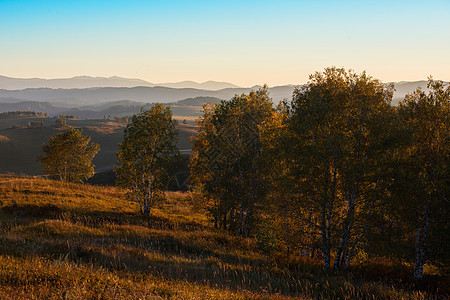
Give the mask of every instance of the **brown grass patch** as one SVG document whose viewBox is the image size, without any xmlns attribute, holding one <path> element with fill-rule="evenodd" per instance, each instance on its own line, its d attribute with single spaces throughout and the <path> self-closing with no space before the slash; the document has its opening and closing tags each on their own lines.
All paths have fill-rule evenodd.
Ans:
<svg viewBox="0 0 450 300">
<path fill-rule="evenodd" d="M 123 128 L 116 126 L 108 126 L 110 127 L 104 126 L 88 126 L 82 128 L 87 131 L 91 131 L 102 134 L 111 134 L 116 132 L 118 130 Z"/>
<path fill-rule="evenodd" d="M 5 143 L 10 141 L 11 140 L 7 137 L 2 135 L 0 135 L 0 144 L 1 142 Z"/>
</svg>

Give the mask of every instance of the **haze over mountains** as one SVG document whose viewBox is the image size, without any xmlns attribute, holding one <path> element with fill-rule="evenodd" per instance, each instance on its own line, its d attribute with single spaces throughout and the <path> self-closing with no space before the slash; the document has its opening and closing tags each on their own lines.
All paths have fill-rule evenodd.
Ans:
<svg viewBox="0 0 450 300">
<path fill-rule="evenodd" d="M 0 77 L 0 112 L 13 111 L 33 111 L 46 113 L 51 117 L 61 114 L 77 116 L 69 121 L 74 125 L 84 129 L 94 140 L 102 145 L 101 155 L 96 159 L 96 164 L 101 171 L 114 167 L 115 157 L 117 146 L 123 135 L 123 128 L 106 125 L 117 116 L 121 117 L 133 115 L 140 112 L 141 108 L 149 109 L 153 103 L 158 102 L 169 104 L 175 119 L 182 121 L 191 127 L 183 129 L 183 150 L 190 151 L 189 137 L 195 133 L 195 120 L 202 115 L 202 106 L 206 103 L 217 103 L 224 99 L 230 99 L 236 94 L 248 93 L 252 89 L 256 90 L 259 86 L 250 88 L 238 87 L 225 83 L 209 82 L 202 84 L 191 82 L 171 83 L 172 87 L 154 86 L 141 86 L 147 82 L 136 79 L 128 79 L 115 77 L 107 78 L 95 78 L 82 76 L 69 79 L 55 79 L 49 80 L 33 79 L 17 79 Z M 27 128 L 29 122 L 35 120 L 28 118 L 14 118 L 4 117 L 0 125 L 0 156 L 4 157 L 2 162 L 3 172 L 22 172 L 28 174 L 42 174 L 41 168 L 34 158 L 39 154 L 41 144 L 58 130 L 54 128 L 55 118 L 38 118 L 34 121 L 44 121 L 45 126 L 41 128 Z M 426 88 L 427 81 L 393 83 L 396 89 L 393 102 L 395 106 L 407 93 L 413 91 L 418 87 Z M 291 99 L 295 85 L 285 85 L 270 88 L 269 92 L 275 104 L 284 99 Z M 212 89 L 188 87 L 189 85 L 205 85 Z M 36 87 L 40 82 L 55 87 Z M 77 88 L 54 88 L 58 86 L 77 86 Z M 30 157 L 30 161 L 24 161 L 23 157 Z M 14 89 L 14 87 L 27 87 L 22 89 Z M 95 87 L 91 85 L 111 85 Z M 25 162 L 18 166 L 17 161 Z"/>
<path fill-rule="evenodd" d="M 252 89 L 256 89 L 260 86 L 255 86 L 251 88 L 239 87 L 231 83 L 210 81 L 199 83 L 188 81 L 160 84 L 156 85 L 145 80 L 116 77 L 99 77 L 79 76 L 71 78 L 49 79 L 41 79 L 37 78 L 25 79 L 0 76 L 0 112 L 23 110 L 29 110 L 46 112 L 52 115 L 63 113 L 70 114 L 75 114 L 83 118 L 95 118 L 110 114 L 122 116 L 139 112 L 141 107 L 156 102 L 171 103 L 173 108 L 186 117 L 198 117 L 203 104 L 210 102 L 216 103 L 222 99 L 230 99 L 236 94 L 248 93 Z M 393 104 L 395 105 L 408 93 L 419 87 L 426 90 L 427 81 L 420 81 L 408 82 L 402 81 L 394 84 L 396 90 L 394 94 Z M 284 99 L 291 99 L 295 85 L 285 85 L 268 88 L 275 104 Z"/>
<path fill-rule="evenodd" d="M 210 81 L 199 83 L 192 81 L 173 82 L 165 83 L 151 83 L 147 81 L 139 79 L 116 77 L 118 76 L 108 77 L 77 76 L 70 78 L 44 79 L 40 78 L 15 78 L 3 76 L 0 75 L 0 89 L 13 90 L 18 90 L 32 88 L 72 89 L 102 87 L 135 87 L 139 86 L 152 87 L 158 86 L 176 88 L 189 88 L 209 90 L 217 90 L 227 88 L 239 88 L 239 86 L 230 83 L 224 82 Z"/>
</svg>

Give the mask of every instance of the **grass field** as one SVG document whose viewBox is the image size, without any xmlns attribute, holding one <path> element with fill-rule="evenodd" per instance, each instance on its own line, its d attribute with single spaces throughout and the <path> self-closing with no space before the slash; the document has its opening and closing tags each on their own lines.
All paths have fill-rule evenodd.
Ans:
<svg viewBox="0 0 450 300">
<path fill-rule="evenodd" d="M 40 178 L 0 176 L 0 299 L 149 299 L 160 298 L 201 299 L 235 298 L 242 299 L 278 298 L 391 299 L 431 299 L 448 297 L 448 277 L 426 274 L 424 282 L 419 285 L 412 283 L 409 278 L 411 271 L 410 266 L 393 263 L 385 259 L 357 265 L 350 271 L 339 273 L 325 272 L 318 261 L 300 259 L 292 256 L 288 259 L 281 253 L 268 257 L 259 252 L 253 239 L 242 239 L 212 228 L 205 213 L 195 205 L 195 200 L 189 193 L 171 192 L 166 193 L 166 201 L 158 203 L 149 218 L 139 215 L 137 204 L 126 199 L 124 191 L 113 187 L 101 187 L 79 184 L 69 184 Z"/>
</svg>

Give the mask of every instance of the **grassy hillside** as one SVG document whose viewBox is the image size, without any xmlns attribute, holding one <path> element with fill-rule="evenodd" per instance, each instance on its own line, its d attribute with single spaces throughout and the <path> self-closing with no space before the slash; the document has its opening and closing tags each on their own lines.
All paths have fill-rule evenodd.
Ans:
<svg viewBox="0 0 450 300">
<path fill-rule="evenodd" d="M 68 107 L 55 106 L 51 103 L 39 101 L 23 101 L 13 98 L 5 99 L 0 97 L 0 113 L 11 111 L 33 111 L 46 112 L 51 116 L 55 116 L 60 114 L 71 115 L 75 115 L 82 119 L 103 119 L 105 115 L 116 116 L 130 116 L 140 112 L 142 108 L 149 109 L 155 104 L 149 103 L 126 100 L 103 102 L 95 105 L 81 106 L 75 104 L 72 108 Z M 189 98 L 168 104 L 171 108 L 174 115 L 174 119 L 181 121 L 186 120 L 190 125 L 195 125 L 195 120 L 202 115 L 201 111 L 204 104 L 209 103 L 215 104 L 221 101 L 221 99 L 212 97 L 197 97 L 195 98 Z M 3 121 L 0 119 L 0 128 L 5 128 L 2 125 Z"/>
<path fill-rule="evenodd" d="M 37 175 L 43 174 L 43 171 L 39 163 L 36 159 L 38 155 L 42 155 L 41 145 L 48 142 L 49 138 L 63 129 L 55 127 L 56 118 L 32 117 L 15 117 L 11 118 L 0 118 L 0 173 L 6 173 L 10 172 L 18 174 Z M 67 124 L 76 128 L 83 130 L 83 134 L 92 137 L 92 142 L 100 144 L 101 150 L 94 159 L 94 163 L 96 166 L 96 172 L 110 170 L 114 168 L 116 164 L 116 154 L 119 144 L 123 138 L 123 131 L 126 124 L 108 120 L 97 119 L 93 120 L 67 120 Z M 179 132 L 179 140 L 177 145 L 182 154 L 189 154 L 191 147 L 190 137 L 196 134 L 196 127 L 191 125 L 185 125 L 181 124 L 178 126 Z M 38 128 L 25 128 L 26 124 L 32 121 L 43 121 L 46 126 Z M 10 128 L 15 125 L 17 128 Z"/>
<path fill-rule="evenodd" d="M 311 260 L 287 259 L 281 254 L 268 257 L 258 251 L 255 240 L 238 238 L 212 228 L 204 211 L 197 207 L 191 194 L 167 193 L 167 200 L 158 204 L 150 217 L 144 217 L 136 213 L 138 208 L 136 203 L 127 200 L 123 191 L 112 187 L 100 187 L 78 184 L 68 184 L 45 179 L 9 177 L 2 175 L 0 181 L 0 299 L 148 299 L 156 297 L 184 299 L 253 298 L 325 298 L 348 299 L 357 297 L 375 299 L 385 298 L 400 299 L 404 298 L 425 299 L 437 296 L 444 298 L 443 294 L 437 295 L 405 280 L 401 272 L 390 273 L 385 263 L 379 270 L 373 263 L 370 268 L 362 264 L 352 271 L 343 273 L 326 273 L 319 264 Z M 376 269 L 378 276 L 371 276 L 369 271 Z"/>
</svg>

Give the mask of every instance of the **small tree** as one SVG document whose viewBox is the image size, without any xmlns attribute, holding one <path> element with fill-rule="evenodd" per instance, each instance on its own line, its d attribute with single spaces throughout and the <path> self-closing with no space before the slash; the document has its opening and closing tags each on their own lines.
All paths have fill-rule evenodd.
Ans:
<svg viewBox="0 0 450 300">
<path fill-rule="evenodd" d="M 62 128 L 67 126 L 66 120 L 65 120 L 62 118 L 57 118 L 55 124 L 56 122 L 56 127 L 58 128 Z"/>
<path fill-rule="evenodd" d="M 80 182 L 93 176 L 94 174 L 94 166 L 92 163 L 94 156 L 99 152 L 100 148 L 98 144 L 89 144 L 91 139 L 90 137 L 82 135 L 82 132 L 73 128 L 71 128 L 55 135 L 50 138 L 48 145 L 43 145 L 42 148 L 46 155 L 37 158 L 39 159 L 45 172 L 60 179 L 61 180 L 69 182 Z"/>
<path fill-rule="evenodd" d="M 118 165 L 115 171 L 117 175 L 117 184 L 123 187 L 130 189 L 130 193 L 135 200 L 139 203 L 141 212 L 148 215 L 154 199 L 155 194 L 159 189 L 166 172 L 167 166 L 171 158 L 178 153 L 176 148 L 177 132 L 170 107 L 165 107 L 161 104 L 157 103 L 149 110 L 142 110 L 140 114 L 133 116 L 131 122 L 124 131 L 124 139 L 117 154 L 118 161 Z"/>
</svg>

